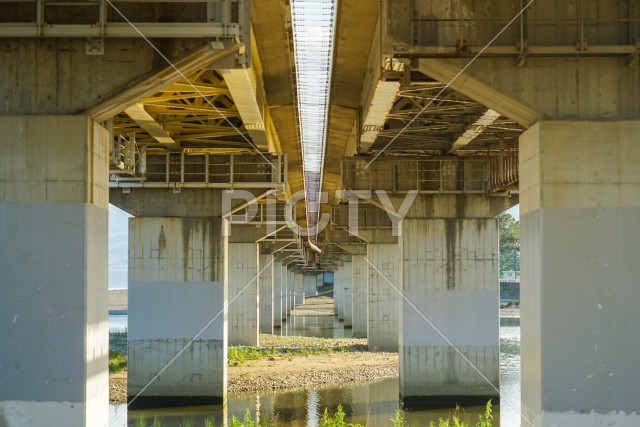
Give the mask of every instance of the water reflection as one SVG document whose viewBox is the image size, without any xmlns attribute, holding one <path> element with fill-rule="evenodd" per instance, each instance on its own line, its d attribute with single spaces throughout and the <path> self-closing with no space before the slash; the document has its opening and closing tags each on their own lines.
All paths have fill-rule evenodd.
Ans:
<svg viewBox="0 0 640 427">
<path fill-rule="evenodd" d="M 277 419 L 279 427 L 317 427 L 326 407 L 333 414 L 339 403 L 343 405 L 347 422 L 365 424 L 372 427 L 391 425 L 390 421 L 399 405 L 398 379 L 390 379 L 370 384 L 288 393 L 270 394 L 229 398 L 226 408 L 218 406 L 191 408 L 172 408 L 150 411 L 132 410 L 112 423 L 112 427 L 125 427 L 127 417 L 129 426 L 133 426 L 138 417 L 147 417 L 149 426 L 155 415 L 161 420 L 163 427 L 173 427 L 184 426 L 187 419 L 193 421 L 194 427 L 203 426 L 206 418 L 213 417 L 217 426 L 223 425 L 223 420 L 235 416 L 242 419 L 246 410 L 250 410 L 254 419 Z M 501 406 L 494 408 L 495 425 L 514 427 L 520 426 L 519 408 L 520 404 L 520 326 L 502 326 L 500 330 L 500 343 L 501 349 L 500 368 L 501 386 L 503 394 Z M 282 330 L 283 335 L 303 335 L 319 337 L 339 337 L 350 336 L 350 329 L 344 330 L 342 323 L 331 316 L 293 318 Z M 408 416 L 409 425 L 424 426 L 430 421 L 449 415 L 450 410 L 409 411 Z M 474 426 L 478 415 L 485 408 L 464 408 L 464 417 Z M 111 407 L 111 419 L 115 417 L 116 411 L 126 411 L 124 405 Z"/>
<path fill-rule="evenodd" d="M 352 338 L 351 329 L 344 329 L 344 321 L 339 321 L 335 316 L 293 316 L 286 322 L 284 322 L 280 330 L 276 330 L 276 334 L 284 336 L 303 336 L 325 338 Z"/>
</svg>

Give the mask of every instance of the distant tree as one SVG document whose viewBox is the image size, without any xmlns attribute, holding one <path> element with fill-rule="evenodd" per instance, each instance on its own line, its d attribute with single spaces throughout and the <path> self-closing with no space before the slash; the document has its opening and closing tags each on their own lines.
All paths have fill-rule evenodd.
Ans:
<svg viewBox="0 0 640 427">
<path fill-rule="evenodd" d="M 503 213 L 497 216 L 499 231 L 500 268 L 500 272 L 507 271 L 515 271 L 519 270 L 520 244 L 520 226 L 513 216 L 507 213 Z"/>
</svg>

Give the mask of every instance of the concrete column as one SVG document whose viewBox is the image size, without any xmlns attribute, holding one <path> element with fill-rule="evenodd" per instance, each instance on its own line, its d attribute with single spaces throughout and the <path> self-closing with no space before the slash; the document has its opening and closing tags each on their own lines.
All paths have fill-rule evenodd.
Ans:
<svg viewBox="0 0 640 427">
<path fill-rule="evenodd" d="M 283 294 L 282 271 L 282 265 L 275 255 L 272 255 L 272 270 L 273 292 L 273 324 L 274 328 L 280 328 L 283 318 L 283 309 L 282 305 L 283 301 Z"/>
<path fill-rule="evenodd" d="M 258 278 L 259 298 L 259 327 L 260 333 L 269 334 L 273 334 L 274 318 L 274 291 L 272 254 L 260 254 L 259 248 L 258 263 L 258 268 L 260 273 Z"/>
<path fill-rule="evenodd" d="M 303 279 L 304 283 L 304 293 L 305 297 L 316 296 L 317 294 L 316 281 L 316 277 L 317 276 L 313 275 L 306 274 Z"/>
<path fill-rule="evenodd" d="M 337 296 L 337 300 L 334 302 L 337 306 L 338 315 L 338 319 L 344 321 L 345 317 L 345 299 L 346 301 L 345 289 L 348 285 L 347 265 L 344 262 L 338 269 L 335 276 L 335 280 L 334 291 L 336 291 Z M 335 290 L 337 285 L 337 291 Z"/>
<path fill-rule="evenodd" d="M 375 351 L 398 351 L 399 335 L 400 300 L 395 287 L 399 289 L 400 283 L 400 273 L 398 244 L 378 244 L 370 243 L 367 247 L 367 258 L 374 265 L 375 269 L 369 265 L 368 272 L 368 310 L 369 316 L 367 333 L 369 349 Z"/>
<path fill-rule="evenodd" d="M 294 300 L 295 306 L 304 304 L 305 299 L 304 298 L 304 275 L 300 273 L 294 273 Z"/>
<path fill-rule="evenodd" d="M 285 321 L 287 320 L 287 317 L 290 311 L 289 287 L 288 274 L 288 269 L 286 264 L 279 263 L 281 264 L 281 270 L 282 292 L 282 320 Z"/>
<path fill-rule="evenodd" d="M 636 338 L 640 315 L 637 304 L 640 299 L 640 225 L 640 121 L 593 122 L 549 121 L 534 125 L 520 137 L 521 247 L 522 424 L 538 426 L 631 426 L 640 425 L 640 403 L 638 399 L 640 379 L 640 341 Z"/>
<path fill-rule="evenodd" d="M 257 346 L 259 341 L 258 289 L 256 243 L 233 243 L 225 242 L 225 282 L 227 283 L 229 299 L 228 314 L 229 323 L 228 327 L 229 345 Z"/>
<path fill-rule="evenodd" d="M 289 314 L 290 316 L 291 312 L 295 307 L 295 273 L 289 269 L 288 270 L 287 280 L 288 282 L 289 304 Z"/>
<path fill-rule="evenodd" d="M 224 311 L 227 299 L 222 269 L 224 257 L 220 218 L 153 218 L 137 217 L 129 220 L 129 309 L 128 350 L 128 395 L 130 400 L 135 397 L 134 405 L 143 406 L 220 403 L 226 398 L 226 324 Z M 151 380 L 166 367 L 155 381 Z"/>
<path fill-rule="evenodd" d="M 341 266 L 338 266 L 334 272 L 333 278 L 334 282 L 333 289 L 334 287 L 334 314 L 340 320 L 341 295 L 340 278 L 340 272 Z"/>
<path fill-rule="evenodd" d="M 402 253 L 401 285 L 403 294 L 401 318 L 399 355 L 400 365 L 400 395 L 406 405 L 443 407 L 484 405 L 490 398 L 497 404 L 499 383 L 499 256 L 497 223 L 495 219 L 404 219 L 402 223 L 402 236 L 399 240 Z"/>
<path fill-rule="evenodd" d="M 367 338 L 367 314 L 368 310 L 367 297 L 367 282 L 368 264 L 366 263 L 364 255 L 352 255 L 352 285 L 353 289 L 352 308 L 352 333 L 354 338 Z"/>
<path fill-rule="evenodd" d="M 108 132 L 85 116 L 0 116 L 0 258 L 1 283 L 0 318 L 2 341 L 0 348 L 0 426 L 50 425 L 79 426 L 104 425 L 108 420 L 107 222 L 108 189 L 107 184 Z"/>
<path fill-rule="evenodd" d="M 352 284 L 353 270 L 351 261 L 345 262 L 344 263 L 342 274 L 343 281 L 342 287 L 343 291 L 342 296 L 342 303 L 344 315 L 344 327 L 348 328 L 352 327 L 352 320 L 353 316 L 352 305 L 353 298 L 352 289 L 353 285 Z"/>
</svg>

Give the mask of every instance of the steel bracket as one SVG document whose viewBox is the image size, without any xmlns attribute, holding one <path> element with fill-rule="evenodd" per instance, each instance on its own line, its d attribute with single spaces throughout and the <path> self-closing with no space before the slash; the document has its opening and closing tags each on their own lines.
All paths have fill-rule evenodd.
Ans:
<svg viewBox="0 0 640 427">
<path fill-rule="evenodd" d="M 104 55 L 104 39 L 97 37 L 87 37 L 85 40 L 85 51 L 86 55 Z"/>
</svg>

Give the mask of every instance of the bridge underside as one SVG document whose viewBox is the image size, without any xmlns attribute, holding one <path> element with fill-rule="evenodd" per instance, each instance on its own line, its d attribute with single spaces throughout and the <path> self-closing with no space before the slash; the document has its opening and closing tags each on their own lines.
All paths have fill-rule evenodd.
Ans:
<svg viewBox="0 0 640 427">
<path fill-rule="evenodd" d="M 88 2 L 34 1 L 14 2 L 0 19 L 0 75 L 7 83 L 0 90 L 0 261 L 5 295 L 0 304 L 5 343 L 0 349 L 0 425 L 14 426 L 45 424 L 85 426 L 108 422 L 107 211 L 109 201 L 131 213 L 129 262 L 129 400 L 143 406 L 225 402 L 227 345 L 259 345 L 259 332 L 272 333 L 288 321 L 292 309 L 315 291 L 315 277 L 326 271 L 335 272 L 335 312 L 356 337 L 367 337 L 370 349 L 400 352 L 400 396 L 407 405 L 450 407 L 499 399 L 498 238 L 495 216 L 520 202 L 521 228 L 522 424 L 538 426 L 638 425 L 639 344 L 629 339 L 640 319 L 634 306 L 639 297 L 640 187 L 640 72 L 638 68 L 640 9 L 632 2 L 519 2 L 422 0 L 338 1 L 323 186 L 328 201 L 320 207 L 326 224 L 313 251 L 303 233 L 305 203 L 284 204 L 303 188 L 302 154 L 296 104 L 295 66 L 289 1 L 279 0 L 185 2 Z"/>
</svg>

